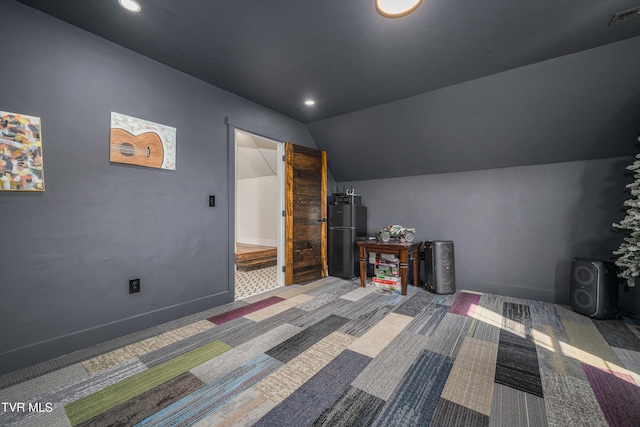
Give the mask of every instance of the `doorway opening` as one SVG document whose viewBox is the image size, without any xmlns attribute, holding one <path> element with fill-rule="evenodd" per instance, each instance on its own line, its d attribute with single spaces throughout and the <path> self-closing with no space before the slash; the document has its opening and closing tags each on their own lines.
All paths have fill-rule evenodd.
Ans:
<svg viewBox="0 0 640 427">
<path fill-rule="evenodd" d="M 281 160 L 284 152 L 284 144 L 244 131 L 235 129 L 235 246 L 234 294 L 237 301 L 284 285 L 284 274 L 281 269 L 284 264 L 284 218 L 282 214 L 284 207 L 284 166 Z"/>
</svg>

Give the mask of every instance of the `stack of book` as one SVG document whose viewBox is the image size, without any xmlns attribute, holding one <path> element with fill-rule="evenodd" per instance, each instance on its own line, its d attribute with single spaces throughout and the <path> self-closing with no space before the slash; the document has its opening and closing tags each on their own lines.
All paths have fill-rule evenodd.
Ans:
<svg viewBox="0 0 640 427">
<path fill-rule="evenodd" d="M 384 257 L 376 257 L 374 275 L 371 280 L 373 285 L 392 290 L 399 290 L 401 287 L 401 282 L 399 274 L 399 260 L 395 257 L 389 257 L 388 255 Z"/>
</svg>

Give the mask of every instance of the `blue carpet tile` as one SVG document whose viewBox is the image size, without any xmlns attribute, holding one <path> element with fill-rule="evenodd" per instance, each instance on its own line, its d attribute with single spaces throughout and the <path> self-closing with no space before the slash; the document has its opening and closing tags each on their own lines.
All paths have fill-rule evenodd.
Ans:
<svg viewBox="0 0 640 427">
<path fill-rule="evenodd" d="M 239 368 L 232 371 L 202 388 L 140 422 L 137 426 L 166 426 L 191 425 L 217 411 L 220 407 L 282 366 L 280 362 L 262 353 Z"/>
<path fill-rule="evenodd" d="M 384 427 L 393 426 L 405 426 L 409 427 L 429 425 L 454 362 L 452 358 L 425 350 L 420 354 L 412 365 L 392 396 L 383 408 L 372 425 Z"/>
</svg>

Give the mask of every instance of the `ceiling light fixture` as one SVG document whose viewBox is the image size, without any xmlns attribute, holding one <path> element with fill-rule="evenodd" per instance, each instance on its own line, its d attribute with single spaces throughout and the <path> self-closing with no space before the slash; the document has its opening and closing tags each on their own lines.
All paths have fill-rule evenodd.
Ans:
<svg viewBox="0 0 640 427">
<path fill-rule="evenodd" d="M 405 16 L 416 10 L 423 0 L 375 0 L 377 12 L 384 16 L 390 18 L 396 18 Z"/>
<path fill-rule="evenodd" d="M 118 0 L 119 4 L 124 8 L 132 12 L 140 12 L 141 10 L 141 6 L 134 0 Z"/>
<path fill-rule="evenodd" d="M 310 99 L 304 101 L 305 105 L 310 106 L 311 106 L 315 105 L 315 101 Z"/>
</svg>

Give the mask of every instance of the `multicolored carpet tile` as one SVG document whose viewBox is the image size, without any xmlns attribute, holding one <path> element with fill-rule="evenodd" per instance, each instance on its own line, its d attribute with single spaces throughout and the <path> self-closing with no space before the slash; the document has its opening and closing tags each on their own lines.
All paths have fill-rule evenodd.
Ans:
<svg viewBox="0 0 640 427">
<path fill-rule="evenodd" d="M 635 426 L 640 425 L 640 325 L 633 319 L 595 320 L 574 313 L 567 306 L 460 290 L 452 295 L 436 295 L 412 286 L 405 297 L 370 286 L 362 288 L 352 281 L 329 277 L 312 283 L 276 289 L 162 325 L 0 377 L 0 426 L 252 426 Z"/>
</svg>

